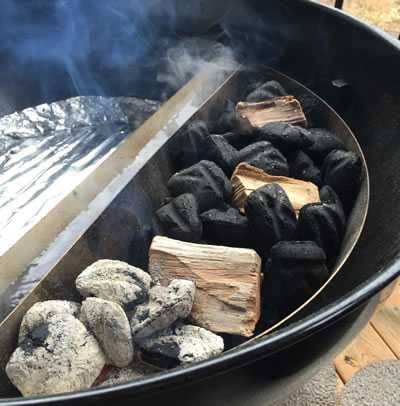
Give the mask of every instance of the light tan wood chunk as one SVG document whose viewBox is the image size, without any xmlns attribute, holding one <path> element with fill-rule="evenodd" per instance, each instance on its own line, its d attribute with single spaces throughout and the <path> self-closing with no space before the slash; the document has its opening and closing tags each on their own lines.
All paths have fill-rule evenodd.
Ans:
<svg viewBox="0 0 400 406">
<path fill-rule="evenodd" d="M 234 334 L 248 337 L 252 336 L 260 314 L 261 259 L 254 250 L 211 245 L 196 244 L 184 242 L 160 236 L 156 236 L 153 240 L 150 248 L 149 261 L 149 271 L 154 280 L 166 285 L 173 279 L 186 279 L 194 281 L 196 285 L 195 297 L 191 315 L 194 324 L 214 332 Z"/>
<path fill-rule="evenodd" d="M 249 126 L 253 128 L 260 128 L 267 124 L 280 122 L 302 126 L 307 126 L 307 121 L 299 101 L 292 96 L 284 96 L 282 97 L 278 97 L 271 100 L 259 102 L 241 102 L 237 103 L 236 108 L 237 117 L 243 126 Z"/>
<path fill-rule="evenodd" d="M 255 190 L 269 183 L 278 183 L 285 191 L 297 215 L 302 207 L 307 204 L 320 202 L 319 190 L 317 186 L 311 182 L 296 179 L 282 176 L 273 176 L 268 174 L 262 170 L 245 163 L 240 163 L 236 168 L 232 176 L 231 181 L 233 188 L 233 202 L 237 207 L 243 211 L 248 196 Z"/>
</svg>

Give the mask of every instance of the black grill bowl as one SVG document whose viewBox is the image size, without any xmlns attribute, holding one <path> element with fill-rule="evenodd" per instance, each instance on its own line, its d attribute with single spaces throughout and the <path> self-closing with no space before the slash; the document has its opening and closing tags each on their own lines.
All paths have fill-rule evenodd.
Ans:
<svg viewBox="0 0 400 406">
<path fill-rule="evenodd" d="M 400 80 L 400 42 L 340 11 L 308 1 L 283 0 L 275 1 L 239 1 L 223 2 L 203 0 L 196 16 L 192 16 L 186 2 L 177 0 L 176 30 L 181 33 L 222 38 L 234 45 L 249 62 L 271 65 L 306 85 L 332 105 L 347 122 L 357 137 L 365 155 L 369 169 L 371 192 L 369 213 L 362 237 L 343 269 L 334 279 L 324 295 L 324 303 L 310 315 L 298 317 L 293 323 L 250 345 L 236 349 L 209 361 L 118 386 L 46 398 L 1 400 L 0 404 L 92 404 L 100 405 L 115 401 L 119 404 L 142 405 L 144 401 L 149 405 L 189 404 L 196 405 L 264 405 L 273 400 L 291 393 L 313 375 L 325 363 L 331 360 L 365 325 L 377 304 L 380 291 L 399 276 L 400 218 L 398 204 L 400 197 Z M 0 85 L 7 89 L 3 98 L 7 110 L 23 107 L 43 101 L 42 96 L 35 88 L 35 80 L 27 70 L 23 82 L 5 83 L 6 75 L 0 81 Z"/>
</svg>

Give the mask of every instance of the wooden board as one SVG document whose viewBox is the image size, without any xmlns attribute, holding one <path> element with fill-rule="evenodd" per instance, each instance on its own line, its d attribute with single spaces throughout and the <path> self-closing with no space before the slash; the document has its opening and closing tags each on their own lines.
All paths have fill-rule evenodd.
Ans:
<svg viewBox="0 0 400 406">
<path fill-rule="evenodd" d="M 335 363 L 336 370 L 339 377 L 344 384 L 357 372 L 362 368 L 373 362 L 400 359 L 400 285 L 398 281 L 394 283 L 394 289 L 388 289 L 389 294 L 386 296 L 386 300 L 382 302 L 368 324 L 355 340 L 336 358 Z M 338 381 L 338 391 L 342 386 Z"/>
<path fill-rule="evenodd" d="M 336 358 L 335 363 L 336 370 L 345 383 L 357 372 L 357 371 L 371 363 L 382 360 L 395 360 L 396 356 L 377 333 L 370 323 L 368 324 L 355 340 Z"/>
<path fill-rule="evenodd" d="M 384 306 L 376 312 L 370 323 L 375 329 L 380 336 L 386 344 L 396 356 L 398 358 L 400 358 L 400 339 L 399 341 L 400 333 L 400 307 L 396 306 Z"/>
</svg>

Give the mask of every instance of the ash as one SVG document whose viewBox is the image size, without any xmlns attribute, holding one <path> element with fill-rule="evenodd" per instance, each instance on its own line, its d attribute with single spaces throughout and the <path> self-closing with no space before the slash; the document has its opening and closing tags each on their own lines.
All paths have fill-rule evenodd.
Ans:
<svg viewBox="0 0 400 406">
<path fill-rule="evenodd" d="M 0 229 L 2 233 L 0 244 L 0 255 L 10 247 L 60 199 L 66 195 L 90 173 L 126 136 L 159 108 L 160 103 L 156 101 L 127 97 L 108 98 L 99 96 L 85 96 L 33 107 L 0 118 Z"/>
</svg>

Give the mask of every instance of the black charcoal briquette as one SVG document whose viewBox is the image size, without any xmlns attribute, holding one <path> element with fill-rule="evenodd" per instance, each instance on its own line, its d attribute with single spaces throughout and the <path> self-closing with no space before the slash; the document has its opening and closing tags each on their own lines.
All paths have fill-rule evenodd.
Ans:
<svg viewBox="0 0 400 406">
<path fill-rule="evenodd" d="M 313 241 L 281 241 L 274 245 L 271 249 L 269 258 L 263 269 L 264 273 L 263 290 L 263 322 L 268 325 L 273 324 L 289 314 L 308 299 L 325 283 L 328 278 L 330 273 L 326 265 L 326 256 L 323 250 Z"/>
<path fill-rule="evenodd" d="M 243 246 L 247 243 L 248 223 L 247 218 L 243 215 L 236 208 L 228 207 L 224 210 L 212 209 L 202 214 L 201 219 L 203 223 L 203 235 L 207 242 L 231 246 Z"/>
<path fill-rule="evenodd" d="M 250 92 L 247 96 L 246 99 L 247 102 L 258 102 L 272 99 L 276 97 L 279 97 L 287 95 L 287 92 L 279 82 L 272 80 L 266 82 L 262 84 L 255 84 L 249 88 Z"/>
<path fill-rule="evenodd" d="M 272 143 L 277 148 L 281 150 L 290 152 L 311 147 L 313 141 L 309 131 L 301 127 L 292 125 L 287 123 L 272 123 L 262 126 L 257 132 L 257 136 L 261 139 Z"/>
<path fill-rule="evenodd" d="M 291 240 L 295 233 L 297 224 L 295 212 L 285 192 L 281 186 L 275 183 L 271 183 L 259 188 L 250 194 L 245 205 L 245 210 L 252 232 L 252 238 L 256 248 L 262 256 L 268 254 L 270 248 L 277 242 L 283 240 Z"/>
<path fill-rule="evenodd" d="M 340 250 L 342 240 L 345 228 L 345 221 L 334 205 L 322 203 L 312 203 L 302 207 L 299 214 L 297 235 L 299 239 L 313 241 L 324 250 L 329 261 L 335 260 Z"/>
<path fill-rule="evenodd" d="M 230 100 L 225 101 L 225 106 L 223 111 L 217 122 L 216 126 L 215 131 L 219 133 L 224 133 L 229 132 L 235 129 L 236 128 L 237 120 L 235 104 Z"/>
<path fill-rule="evenodd" d="M 322 169 L 324 183 L 332 187 L 341 200 L 346 211 L 350 210 L 353 204 L 359 190 L 361 179 L 361 161 L 359 157 L 352 152 L 339 150 L 334 150 L 327 155 L 324 161 Z"/>
<path fill-rule="evenodd" d="M 158 234 L 164 235 L 179 240 L 191 242 L 196 242 L 200 241 L 202 234 L 202 223 L 199 217 L 198 210 L 199 210 L 196 199 L 193 194 L 186 193 L 177 197 L 156 211 L 155 218 L 155 229 Z"/>
<path fill-rule="evenodd" d="M 173 151 L 178 167 L 185 168 L 190 166 L 200 161 L 203 157 L 204 151 L 209 134 L 208 130 L 207 125 L 204 121 L 195 121 L 189 125 L 186 131 L 182 136 L 182 142 L 179 142 L 177 150 Z"/>
<path fill-rule="evenodd" d="M 314 163 L 309 156 L 302 151 L 298 151 L 298 152 L 294 154 L 290 163 L 290 173 L 291 177 L 311 182 L 319 186 L 321 185 L 321 173 L 318 167 Z"/>
<path fill-rule="evenodd" d="M 325 157 L 329 153 L 334 150 L 344 150 L 346 149 L 343 143 L 339 138 L 329 131 L 325 129 L 319 128 L 312 128 L 308 130 L 312 143 L 305 151 L 311 158 L 317 162 L 322 162 Z"/>
<path fill-rule="evenodd" d="M 343 206 L 340 199 L 333 189 L 328 185 L 324 185 L 319 191 L 321 202 L 329 205 L 334 207 L 334 208 L 344 223 L 345 223 L 346 219 L 346 218 Z"/>
<path fill-rule="evenodd" d="M 173 175 L 168 182 L 168 188 L 175 197 L 184 193 L 192 193 L 196 198 L 200 212 L 202 212 L 217 206 L 223 202 L 229 199 L 232 193 L 232 187 L 230 182 L 223 171 L 214 162 L 203 160 L 196 164 Z"/>
<path fill-rule="evenodd" d="M 225 173 L 226 175 L 230 177 L 234 169 L 236 164 L 238 151 L 234 147 L 228 143 L 224 137 L 220 135 L 210 135 L 206 141 L 206 147 L 204 153 L 205 158 L 216 163 Z"/>
<path fill-rule="evenodd" d="M 244 162 L 263 170 L 270 175 L 281 176 L 289 176 L 289 167 L 286 159 L 279 150 L 272 146 L 272 144 L 266 141 L 262 141 L 253 144 L 239 151 L 237 155 L 237 163 Z"/>
</svg>

